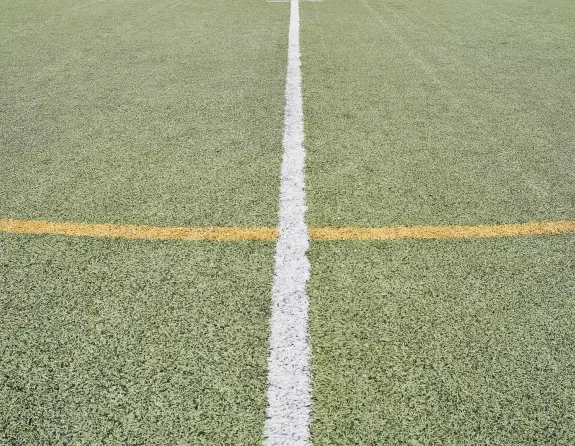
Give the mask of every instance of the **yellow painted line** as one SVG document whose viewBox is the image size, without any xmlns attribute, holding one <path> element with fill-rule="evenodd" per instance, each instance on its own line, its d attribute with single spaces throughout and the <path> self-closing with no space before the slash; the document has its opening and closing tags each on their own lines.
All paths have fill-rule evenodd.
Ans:
<svg viewBox="0 0 575 446">
<path fill-rule="evenodd" d="M 137 239 L 170 240 L 202 240 L 225 241 L 259 240 L 274 241 L 278 238 L 277 229 L 265 227 L 171 227 L 140 225 L 72 223 L 62 222 L 14 220 L 15 219 L 0 219 L 0 231 L 15 233 L 61 235 Z"/>
<path fill-rule="evenodd" d="M 276 241 L 278 237 L 277 229 L 268 227 L 172 227 L 140 225 L 75 223 L 44 221 L 34 221 L 10 219 L 0 219 L 0 232 L 117 238 L 163 240 L 197 240 L 230 241 L 255 240 Z M 555 221 L 492 225 L 385 227 L 344 227 L 340 228 L 330 227 L 309 227 L 310 238 L 315 241 L 342 240 L 382 240 L 435 239 L 439 240 L 452 239 L 509 237 L 543 235 L 575 234 L 575 220 Z"/>
<path fill-rule="evenodd" d="M 369 228 L 365 227 L 323 228 L 310 228 L 310 235 L 313 240 L 396 240 L 421 239 L 435 239 L 439 240 L 450 239 L 485 238 L 564 234 L 575 233 L 575 220 L 569 221 L 555 221 L 492 225 L 442 226 L 382 227 Z"/>
</svg>

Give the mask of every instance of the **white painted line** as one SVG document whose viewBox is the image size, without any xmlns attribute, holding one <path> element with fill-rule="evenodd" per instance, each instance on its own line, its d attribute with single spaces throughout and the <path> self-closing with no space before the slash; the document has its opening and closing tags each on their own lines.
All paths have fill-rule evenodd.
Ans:
<svg viewBox="0 0 575 446">
<path fill-rule="evenodd" d="M 276 3 L 287 3 L 292 1 L 290 0 L 266 0 L 266 2 Z M 324 0 L 298 0 L 301 2 L 321 2 Z"/>
<path fill-rule="evenodd" d="M 305 222 L 306 204 L 304 171 L 305 163 L 303 120 L 303 104 L 301 84 L 299 33 L 299 0 L 291 0 L 291 8 L 289 34 L 283 145 L 284 150 L 281 172 L 279 224 L 278 228 L 279 236 L 276 247 L 271 320 L 270 353 L 268 360 L 267 418 L 265 425 L 265 445 L 270 446 L 310 446 L 310 429 L 311 391 L 310 361 L 311 353 L 308 331 L 308 307 L 307 284 L 310 273 L 310 265 L 306 255 L 309 245 L 308 229 Z"/>
</svg>

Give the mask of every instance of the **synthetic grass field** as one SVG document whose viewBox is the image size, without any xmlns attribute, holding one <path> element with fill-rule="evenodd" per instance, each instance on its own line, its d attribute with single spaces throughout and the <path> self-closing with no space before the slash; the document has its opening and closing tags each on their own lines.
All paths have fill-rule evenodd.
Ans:
<svg viewBox="0 0 575 446">
<path fill-rule="evenodd" d="M 35 236 L 18 236 L 1 234 L 0 263 L 5 271 L 0 282 L 2 289 L 1 372 L 1 444 L 259 444 L 265 419 L 266 361 L 268 346 L 269 295 L 273 262 L 273 245 L 260 242 L 245 242 L 228 245 L 209 242 L 144 242 Z"/>
<path fill-rule="evenodd" d="M 258 445 L 512 445 L 575 445 L 575 103 L 575 3 L 570 0 L 328 0 L 300 3 L 298 24 L 306 163 L 305 181 L 311 274 L 299 333 L 311 347 L 311 418 L 286 404 L 303 436 L 277 441 L 270 401 L 274 313 L 281 290 L 283 220 L 292 212 L 285 190 L 289 142 L 290 98 L 288 56 L 293 54 L 294 4 L 261 0 L 0 0 L 0 444 L 13 445 Z M 296 285 L 305 274 L 297 267 L 291 277 Z"/>
</svg>

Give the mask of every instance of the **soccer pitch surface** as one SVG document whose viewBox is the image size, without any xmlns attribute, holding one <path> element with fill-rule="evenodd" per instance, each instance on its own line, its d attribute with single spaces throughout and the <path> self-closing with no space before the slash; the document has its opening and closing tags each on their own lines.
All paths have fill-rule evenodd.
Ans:
<svg viewBox="0 0 575 446">
<path fill-rule="evenodd" d="M 0 9 L 0 439 L 0 444 L 255 445 L 512 445 L 575 445 L 575 3 L 570 0 L 328 0 L 296 3 L 300 18 L 294 22 L 294 3 L 259 0 L 3 0 Z M 270 392 L 273 380 L 274 299 L 281 295 L 282 221 L 292 211 L 284 189 L 290 122 L 290 80 L 302 80 L 306 217 L 310 272 L 301 335 L 309 346 L 310 412 L 291 409 L 290 420 L 302 420 L 297 439 L 277 441 Z M 301 54 L 301 77 L 292 64 L 294 28 Z"/>
</svg>

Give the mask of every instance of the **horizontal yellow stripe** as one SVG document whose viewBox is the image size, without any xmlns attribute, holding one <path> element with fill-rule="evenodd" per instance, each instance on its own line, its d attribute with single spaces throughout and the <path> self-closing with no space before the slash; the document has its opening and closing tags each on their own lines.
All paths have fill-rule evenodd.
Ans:
<svg viewBox="0 0 575 446">
<path fill-rule="evenodd" d="M 118 238 L 139 239 L 170 240 L 202 240 L 225 241 L 259 240 L 274 241 L 278 238 L 277 229 L 265 227 L 170 227 L 138 225 L 95 224 L 40 221 L 30 221 L 7 219 L 0 219 L 0 231 L 15 233 L 42 234 Z"/>
<path fill-rule="evenodd" d="M 454 239 L 508 237 L 575 233 L 575 220 L 567 221 L 534 222 L 526 223 L 491 225 L 443 226 L 381 227 L 369 228 L 364 227 L 324 228 L 310 228 L 310 235 L 313 240 L 396 240 L 419 239 Z"/>
<path fill-rule="evenodd" d="M 140 225 L 125 225 L 76 223 L 6 219 L 0 219 L 0 231 L 15 233 L 40 234 L 137 239 L 170 240 L 197 240 L 230 241 L 254 240 L 277 241 L 278 233 L 275 228 L 265 227 L 171 227 Z M 385 227 L 345 227 L 341 228 L 327 227 L 313 227 L 309 229 L 311 239 L 316 241 L 339 240 L 396 240 L 419 239 L 453 239 L 507 237 L 562 234 L 575 233 L 575 220 L 492 225 Z"/>
</svg>

